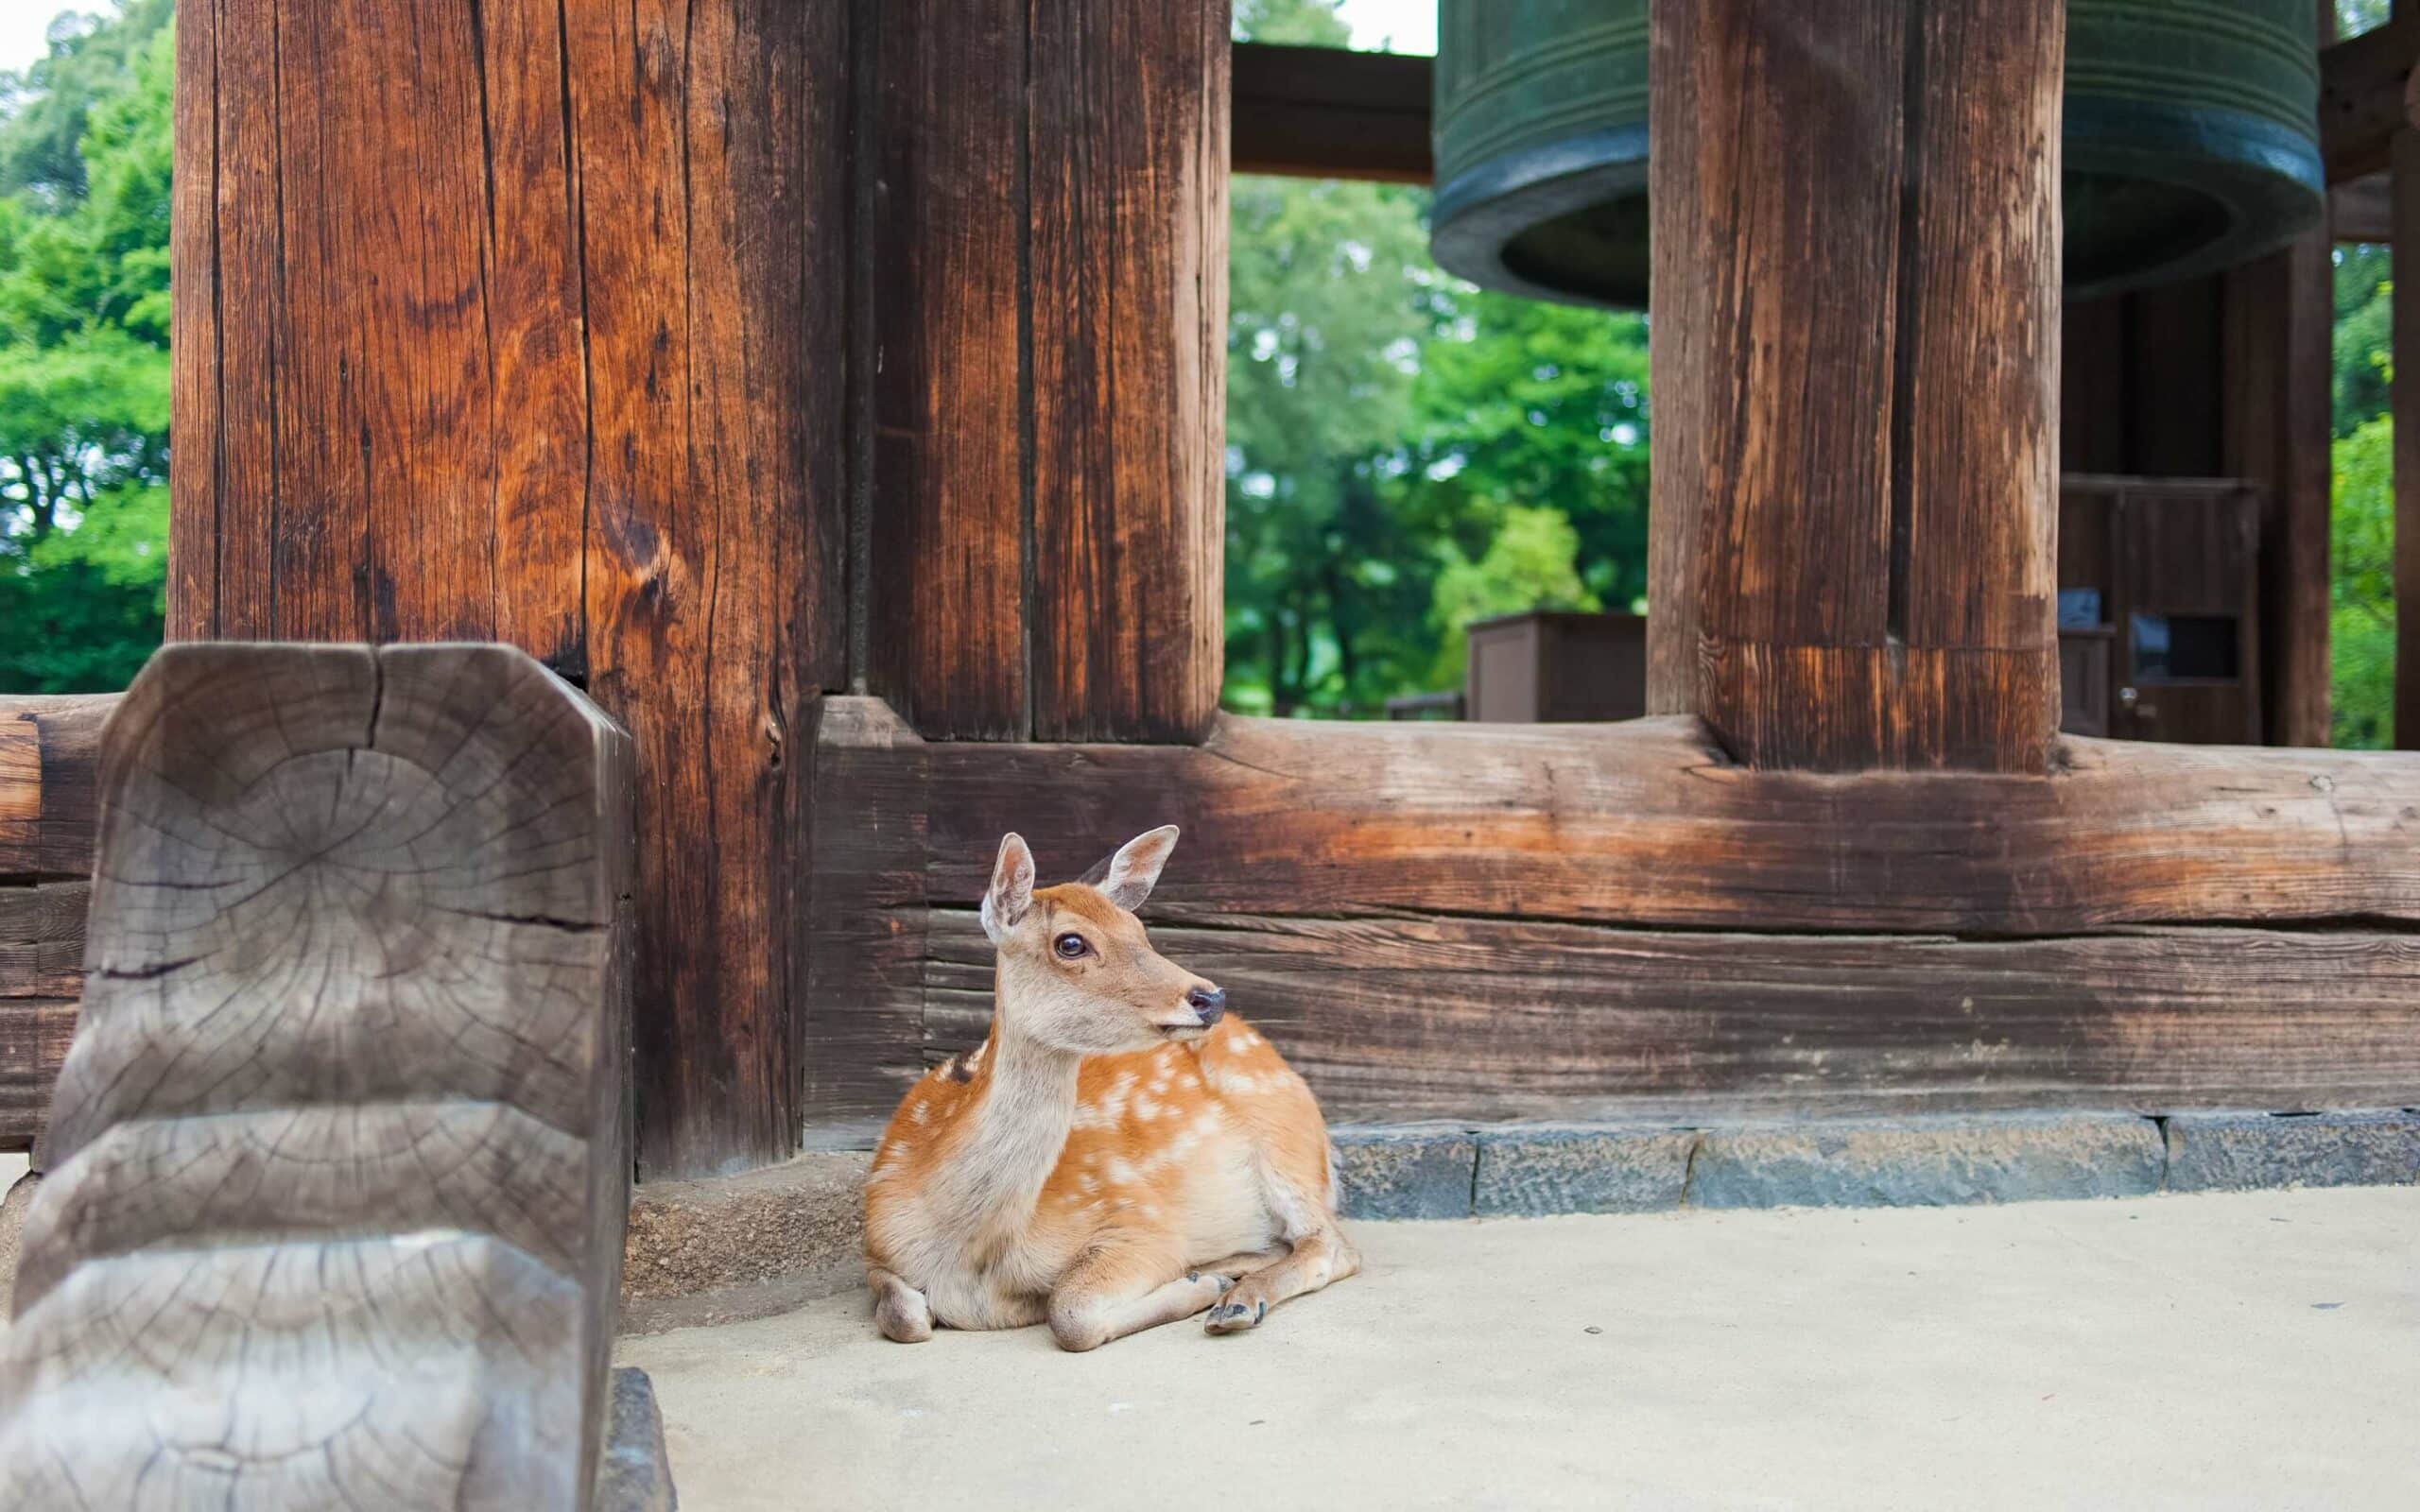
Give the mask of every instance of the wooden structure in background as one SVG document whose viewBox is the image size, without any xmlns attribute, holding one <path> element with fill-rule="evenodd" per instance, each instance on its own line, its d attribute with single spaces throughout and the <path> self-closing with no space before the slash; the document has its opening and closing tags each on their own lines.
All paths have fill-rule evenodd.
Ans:
<svg viewBox="0 0 2420 1512">
<path fill-rule="evenodd" d="M 1224 6 L 743 0 L 550 18 L 447 0 L 398 20 L 368 0 L 273 1 L 180 20 L 172 633 L 183 638 L 493 638 L 528 648 L 629 726 L 642 817 L 633 880 L 639 1167 L 648 1177 L 731 1170 L 863 1128 L 926 1057 L 964 1045 L 983 997 L 966 914 L 1000 828 L 1056 833 L 1092 850 L 1169 817 L 1189 829 L 1157 919 L 1172 952 L 1233 979 L 1342 1114 L 1723 1113 L 2094 1102 L 2143 1108 L 2406 1101 L 2420 1096 L 2420 1004 L 2408 948 L 2420 883 L 2396 827 L 2420 778 L 2394 760 L 2319 752 L 2152 749 L 2052 736 L 2051 470 L 2245 477 L 2263 490 L 2258 683 L 2272 742 L 2325 738 L 2325 243 L 2197 283 L 2059 311 L 2045 115 L 2057 63 L 2057 0 L 1660 4 L 1658 68 L 1804 105 L 1801 134 L 1714 133 L 1665 155 L 1658 246 L 1697 248 L 1763 299 L 1751 310 L 1699 266 L 1656 333 L 1660 463 L 1702 477 L 1702 507 L 1658 511 L 1658 602 L 1681 593 L 1656 681 L 1676 716 L 1597 730 L 1276 726 L 1219 716 L 1226 166 L 1414 175 L 1411 63 L 1331 60 L 1333 86 L 1262 49 L 1229 50 Z M 1865 48 L 1889 129 L 1869 144 L 1781 46 L 1814 15 Z M 2330 157 L 2350 163 L 2407 52 L 2364 75 L 2330 48 Z M 1720 185 L 1781 185 L 1809 234 L 1747 236 L 1691 195 Z M 1743 468 L 1676 437 L 1802 437 Z M 1841 150 L 1793 188 L 1814 127 Z M 1764 353 L 1743 380 L 1723 377 L 1723 352 Z M 29 1019 L 0 995 L 0 1043 Z M 1255 112 L 1230 142 L 1230 93 Z"/>
<path fill-rule="evenodd" d="M 158 653 L 108 725 L 85 1002 L 49 1128 L 51 1166 L 28 1211 L 0 1380 L 0 1502 L 11 1506 L 505 1506 L 588 1512 L 601 1437 L 630 1178 L 628 1049 L 632 745 L 586 699 L 507 646 L 184 646 Z"/>
<path fill-rule="evenodd" d="M 1467 627 L 1466 718 L 1490 724 L 1621 720 L 1637 717 L 1646 712 L 1647 627 L 1642 616 L 1613 613 L 1536 611 L 1473 622 Z"/>
<path fill-rule="evenodd" d="M 2059 506 L 2063 730 L 2142 741 L 2245 745 L 2256 744 L 2262 730 L 2258 561 L 2264 501 L 2261 490 L 2238 481 L 2072 476 L 2062 478 Z M 2071 623 L 2064 612 L 2069 605 L 2091 610 L 2087 623 Z"/>
</svg>

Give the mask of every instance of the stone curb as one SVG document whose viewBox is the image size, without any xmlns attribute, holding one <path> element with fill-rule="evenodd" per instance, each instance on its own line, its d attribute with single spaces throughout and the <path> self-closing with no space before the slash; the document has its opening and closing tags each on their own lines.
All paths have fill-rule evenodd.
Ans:
<svg viewBox="0 0 2420 1512">
<path fill-rule="evenodd" d="M 2397 1185 L 2420 1183 L 2420 1113 L 2408 1110 L 2298 1115 L 2239 1114 L 2179 1114 L 2164 1121 L 2169 1190 L 2179 1193 L 2351 1185 Z"/>
<path fill-rule="evenodd" d="M 1554 1125 L 1337 1126 L 1342 1213 L 1353 1220 L 1442 1219 L 1796 1206 L 1947 1205 L 2323 1185 L 2420 1184 L 2420 1111 L 2395 1109 L 2308 1115 L 2065 1113 L 1833 1121 L 1715 1127 Z M 819 1152 L 738 1177 L 642 1185 L 633 1196 L 625 1270 L 623 1332 L 636 1333 L 769 1315 L 861 1284 L 863 1152 Z"/>
<path fill-rule="evenodd" d="M 1834 1125 L 1805 1125 L 1709 1131 L 1702 1135 L 1685 1194 L 1688 1205 L 1712 1209 L 1806 1207 L 1927 1206 L 2149 1195 L 2161 1190 L 2165 1156 L 2159 1128 L 2153 1120 L 2125 1115 L 2013 1116 L 1989 1122 L 1915 1120 Z"/>
</svg>

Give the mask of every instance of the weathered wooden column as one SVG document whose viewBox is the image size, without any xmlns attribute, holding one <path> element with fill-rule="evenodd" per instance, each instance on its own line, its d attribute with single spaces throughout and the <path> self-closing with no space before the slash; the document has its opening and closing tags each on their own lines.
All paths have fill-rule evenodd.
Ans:
<svg viewBox="0 0 2420 1512">
<path fill-rule="evenodd" d="M 798 789 L 817 695 L 845 685 L 847 86 L 842 0 L 700 0 L 679 7 L 441 0 L 403 11 L 374 0 L 214 0 L 179 10 L 173 519 L 167 620 L 175 639 L 501 640 L 523 647 L 586 690 L 631 731 L 641 797 L 635 1031 L 639 1162 L 648 1176 L 694 1174 L 786 1156 L 797 1143 L 799 1073 L 788 1005 L 797 959 Z"/>
<path fill-rule="evenodd" d="M 866 136 L 875 167 L 863 298 L 873 311 L 866 592 L 859 649 L 865 683 L 928 739 L 1197 741 L 1216 712 L 1221 677 L 1229 21 L 1227 0 L 895 0 L 864 10 L 860 55 L 874 74 Z"/>
<path fill-rule="evenodd" d="M 1697 713 L 1737 760 L 1759 766 L 2044 770 L 2057 718 L 2054 561 L 2061 89 L 2065 12 L 2055 0 L 1654 0 L 1652 17 L 1653 371 L 1658 414 L 1651 555 L 1651 710 Z"/>
</svg>

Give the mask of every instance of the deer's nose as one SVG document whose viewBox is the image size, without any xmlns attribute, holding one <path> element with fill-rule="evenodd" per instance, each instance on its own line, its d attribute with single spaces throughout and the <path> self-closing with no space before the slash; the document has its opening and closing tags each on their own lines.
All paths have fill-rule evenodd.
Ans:
<svg viewBox="0 0 2420 1512">
<path fill-rule="evenodd" d="M 1187 992 L 1185 1001 L 1196 1012 L 1203 1028 L 1217 1023 L 1224 1013 L 1226 997 L 1222 989 L 1212 987 L 1197 987 Z"/>
</svg>

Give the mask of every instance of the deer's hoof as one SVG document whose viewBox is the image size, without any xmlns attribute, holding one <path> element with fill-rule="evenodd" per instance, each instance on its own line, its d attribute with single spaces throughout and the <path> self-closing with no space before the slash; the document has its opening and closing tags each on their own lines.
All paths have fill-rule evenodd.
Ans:
<svg viewBox="0 0 2420 1512">
<path fill-rule="evenodd" d="M 1265 1298 L 1236 1297 L 1231 1296 L 1210 1309 L 1205 1321 L 1205 1332 L 1214 1334 L 1238 1332 L 1256 1327 L 1266 1315 L 1269 1306 Z"/>
</svg>

